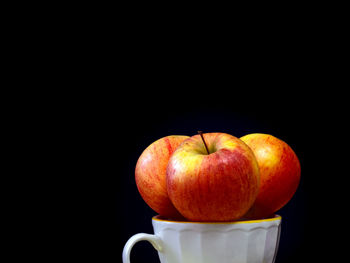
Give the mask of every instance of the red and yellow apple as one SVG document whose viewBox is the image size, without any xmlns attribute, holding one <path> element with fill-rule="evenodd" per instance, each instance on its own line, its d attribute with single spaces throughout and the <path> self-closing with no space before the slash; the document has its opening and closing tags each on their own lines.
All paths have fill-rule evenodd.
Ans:
<svg viewBox="0 0 350 263">
<path fill-rule="evenodd" d="M 170 157 L 174 151 L 185 139 L 189 138 L 189 136 L 172 135 L 164 137 L 154 142 L 146 148 L 138 159 L 135 170 L 135 177 L 138 190 L 145 202 L 156 212 L 163 216 L 171 218 L 182 218 L 178 211 L 175 208 L 168 197 L 166 183 L 166 169 Z"/>
<path fill-rule="evenodd" d="M 253 153 L 249 147 L 239 139 L 231 135 L 223 133 L 203 133 L 204 143 L 200 135 L 193 136 L 183 142 L 175 151 L 172 155 L 168 163 L 167 172 L 167 188 L 169 197 L 176 208 L 185 218 L 191 221 L 230 221 L 239 219 L 245 214 L 254 202 L 258 193 L 260 180 L 258 164 Z M 204 142 L 206 143 L 209 153 L 207 151 Z"/>
<path fill-rule="evenodd" d="M 254 133 L 241 137 L 242 140 L 250 147 L 254 153 L 258 163 L 260 171 L 260 188 L 259 193 L 253 205 L 245 217 L 250 218 L 263 218 L 269 216 L 284 206 L 292 197 L 296 191 L 299 184 L 301 171 L 299 159 L 295 153 L 289 145 L 280 139 L 268 134 Z"/>
</svg>

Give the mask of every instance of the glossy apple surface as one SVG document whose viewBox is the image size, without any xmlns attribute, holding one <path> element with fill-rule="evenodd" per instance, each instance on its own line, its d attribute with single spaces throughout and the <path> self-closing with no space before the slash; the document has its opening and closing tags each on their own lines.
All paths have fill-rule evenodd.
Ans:
<svg viewBox="0 0 350 263">
<path fill-rule="evenodd" d="M 260 171 L 260 189 L 256 200 L 252 207 L 247 214 L 246 217 L 251 218 L 263 218 L 269 216 L 280 209 L 289 202 L 296 191 L 299 184 L 301 171 L 299 159 L 290 146 L 285 142 L 271 135 L 256 133 L 241 137 L 242 140 L 251 148 L 255 155 L 259 165 Z"/>
<path fill-rule="evenodd" d="M 149 145 L 143 152 L 137 162 L 135 170 L 135 178 L 138 190 L 145 202 L 156 212 L 163 216 L 171 218 L 182 218 L 169 199 L 166 186 L 166 169 L 170 157 L 174 151 L 185 139 L 190 138 L 187 136 L 173 135 L 171 136 L 164 137 Z"/>
<path fill-rule="evenodd" d="M 176 150 L 170 158 L 167 169 L 167 185 L 169 197 L 176 208 L 184 217 L 191 221 L 202 221 L 211 222 L 236 220 L 240 218 L 246 213 L 253 203 L 258 193 L 260 180 L 258 164 L 253 153 L 249 147 L 239 139 L 231 135 L 224 133 L 205 133 L 203 136 L 209 150 L 209 155 L 199 134 L 184 141 Z"/>
</svg>

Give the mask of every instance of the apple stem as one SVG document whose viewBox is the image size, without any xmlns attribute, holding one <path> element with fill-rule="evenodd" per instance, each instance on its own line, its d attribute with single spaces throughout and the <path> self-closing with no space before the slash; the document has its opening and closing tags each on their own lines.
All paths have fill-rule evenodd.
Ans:
<svg viewBox="0 0 350 263">
<path fill-rule="evenodd" d="M 206 143 L 203 136 L 203 132 L 202 131 L 198 131 L 198 133 L 201 137 L 205 147 L 208 154 L 209 155 L 210 154 Z"/>
</svg>

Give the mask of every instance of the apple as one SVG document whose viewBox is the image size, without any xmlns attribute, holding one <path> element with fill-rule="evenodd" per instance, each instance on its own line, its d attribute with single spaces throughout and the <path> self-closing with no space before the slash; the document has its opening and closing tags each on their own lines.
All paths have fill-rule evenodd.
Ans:
<svg viewBox="0 0 350 263">
<path fill-rule="evenodd" d="M 253 151 L 259 165 L 260 173 L 260 188 L 258 196 L 253 205 L 245 217 L 250 218 L 263 218 L 271 215 L 288 203 L 296 191 L 300 181 L 300 175 L 301 171 L 299 159 L 290 146 L 285 142 L 269 134 L 254 133 L 241 137 L 241 140 L 245 142 Z"/>
<path fill-rule="evenodd" d="M 183 142 L 175 151 L 172 155 L 168 163 L 166 174 L 168 194 L 172 202 L 178 211 L 187 219 L 191 221 L 203 221 L 207 222 L 232 221 L 241 218 L 248 210 L 254 202 L 258 193 L 260 180 L 258 164 L 253 153 L 249 147 L 239 139 L 231 135 L 224 133 L 206 133 L 193 136 Z"/>
<path fill-rule="evenodd" d="M 166 169 L 170 157 L 174 151 L 185 139 L 189 138 L 189 136 L 173 135 L 171 136 L 164 137 L 154 142 L 145 149 L 140 156 L 137 162 L 135 170 L 135 178 L 137 187 L 140 194 L 144 201 L 155 211 L 161 215 L 170 218 L 182 218 L 178 211 L 175 208 L 168 197 L 166 183 Z"/>
</svg>

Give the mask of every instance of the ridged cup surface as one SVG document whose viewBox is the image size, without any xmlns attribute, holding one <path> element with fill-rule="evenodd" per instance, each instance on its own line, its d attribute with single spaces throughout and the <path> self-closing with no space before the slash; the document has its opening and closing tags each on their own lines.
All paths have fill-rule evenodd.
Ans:
<svg viewBox="0 0 350 263">
<path fill-rule="evenodd" d="M 280 233 L 281 217 L 276 215 L 272 218 L 260 220 L 229 222 L 230 223 L 204 223 L 180 222 L 163 220 L 160 216 L 153 217 L 152 222 L 155 234 L 162 240 L 162 250 L 158 252 L 160 257 L 161 263 L 261 263 L 273 263 L 277 252 Z"/>
</svg>

